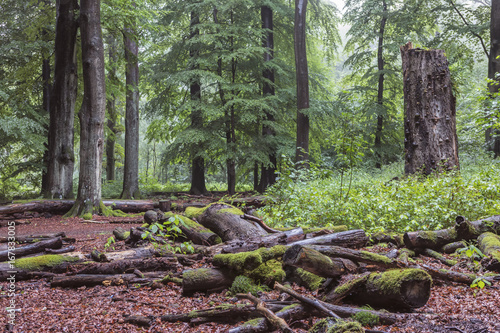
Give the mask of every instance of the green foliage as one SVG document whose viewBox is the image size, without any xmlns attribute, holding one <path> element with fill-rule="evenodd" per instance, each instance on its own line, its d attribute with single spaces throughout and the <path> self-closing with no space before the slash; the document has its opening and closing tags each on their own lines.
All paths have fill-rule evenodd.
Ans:
<svg viewBox="0 0 500 333">
<path fill-rule="evenodd" d="M 272 204 L 261 209 L 260 213 L 271 226 L 314 226 L 347 225 L 351 228 L 363 228 L 370 232 L 391 230 L 397 232 L 420 230 L 432 230 L 452 226 L 457 215 L 463 215 L 471 219 L 475 219 L 500 213 L 500 192 L 497 185 L 500 181 L 499 164 L 484 157 L 479 163 L 467 166 L 463 163 L 461 173 L 452 173 L 430 176 L 426 178 L 411 176 L 396 180 L 391 180 L 395 172 L 400 170 L 396 165 L 387 167 L 380 173 L 371 173 L 358 169 L 354 171 L 351 189 L 347 194 L 339 172 L 329 174 L 323 170 L 314 167 L 309 170 L 296 170 L 291 167 L 283 168 L 277 184 L 268 190 L 267 195 Z"/>
<path fill-rule="evenodd" d="M 185 225 L 185 222 L 176 215 L 172 216 L 166 221 L 162 223 L 156 222 L 148 226 L 148 230 L 141 235 L 142 239 L 146 239 L 150 235 L 156 235 L 162 237 L 166 239 L 171 238 L 175 239 L 182 235 L 182 231 L 179 226 L 180 224 Z M 188 242 L 184 242 L 178 245 L 173 246 L 169 241 L 167 244 L 161 245 L 153 241 L 154 246 L 159 250 L 166 252 L 179 253 L 194 253 L 194 247 Z"/>
<path fill-rule="evenodd" d="M 379 316 L 367 311 L 360 311 L 353 315 L 353 319 L 358 322 L 363 326 L 366 326 L 371 327 L 376 325 L 379 324 L 380 319 Z M 373 310 L 373 309 L 368 307 L 368 310 Z"/>
<path fill-rule="evenodd" d="M 104 246 L 104 250 L 106 251 L 106 250 L 110 249 L 114 251 L 115 249 L 113 245 L 114 243 L 115 245 L 116 241 L 114 237 L 112 236 L 108 238 Z"/>
</svg>

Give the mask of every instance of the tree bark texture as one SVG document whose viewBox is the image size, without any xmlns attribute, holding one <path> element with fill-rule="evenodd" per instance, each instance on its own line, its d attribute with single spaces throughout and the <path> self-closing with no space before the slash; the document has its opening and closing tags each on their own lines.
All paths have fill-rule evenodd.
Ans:
<svg viewBox="0 0 500 333">
<path fill-rule="evenodd" d="M 56 287 L 77 288 L 82 286 L 86 286 L 90 287 L 99 285 L 112 286 L 117 286 L 121 285 L 126 284 L 138 278 L 135 274 L 106 275 L 94 274 L 83 274 L 81 275 L 55 276 L 52 280 L 50 285 L 52 289 Z"/>
<path fill-rule="evenodd" d="M 116 96 L 112 91 L 107 100 L 107 125 L 108 129 L 106 137 L 106 181 L 112 181 L 116 179 L 115 166 L 115 149 L 116 139 L 119 132 L 118 127 L 118 115 L 116 107 Z M 110 69 L 108 73 L 108 84 L 113 85 L 117 85 L 118 83 L 116 63 L 117 63 L 117 43 L 115 37 L 110 33 L 108 42 L 109 46 L 109 57 Z"/>
<path fill-rule="evenodd" d="M 101 201 L 101 171 L 104 143 L 104 126 L 106 102 L 104 62 L 104 48 L 101 34 L 100 11 L 100 0 L 81 0 L 80 23 L 82 46 L 82 56 L 84 89 L 83 104 L 79 113 L 80 125 L 80 173 L 77 199 L 74 206 L 68 214 L 73 216 L 99 212 Z"/>
<path fill-rule="evenodd" d="M 74 140 L 74 117 L 77 89 L 76 43 L 78 24 L 76 11 L 79 9 L 77 0 L 57 0 L 57 13 L 55 47 L 55 58 L 53 90 L 50 103 L 50 118 L 48 144 L 47 189 L 42 195 L 46 198 L 73 198 Z"/>
<path fill-rule="evenodd" d="M 428 175 L 434 171 L 452 170 L 459 167 L 458 148 L 456 129 L 456 121 L 455 98 L 452 93 L 452 84 L 448 67 L 448 63 L 443 50 L 429 50 L 413 49 L 412 43 L 408 43 L 400 49 L 403 63 L 405 118 L 405 173 L 410 174 L 421 172 Z"/>
<path fill-rule="evenodd" d="M 378 76 L 378 82 L 377 103 L 379 106 L 379 112 L 377 118 L 377 125 L 376 129 L 374 146 L 377 158 L 376 165 L 377 168 L 381 168 L 382 163 L 381 158 L 380 150 L 381 150 L 383 123 L 383 116 L 382 112 L 384 108 L 383 100 L 384 86 L 384 76 L 383 72 L 384 68 L 383 47 L 384 36 L 387 19 L 387 4 L 385 0 L 383 0 L 382 3 L 383 9 L 382 13 L 382 17 L 380 23 L 378 46 L 377 55 L 377 64 L 379 73 Z"/>
<path fill-rule="evenodd" d="M 487 257 L 482 260 L 482 264 L 486 269 L 498 272 L 500 272 L 500 237 L 495 234 L 490 232 L 486 232 L 478 237 L 478 242 L 479 248 Z"/>
<path fill-rule="evenodd" d="M 205 162 L 203 157 L 198 155 L 194 150 L 192 153 L 191 180 L 191 187 L 189 192 L 196 195 L 205 194 L 208 192 L 206 188 L 205 179 Z M 199 105 L 201 98 L 201 86 L 198 78 L 195 78 L 190 85 L 190 93 L 191 101 L 198 104 L 192 108 L 191 115 L 191 128 L 195 130 L 200 129 L 203 125 L 202 111 Z M 199 30 L 197 26 L 200 22 L 199 16 L 196 12 L 191 12 L 191 18 L 190 25 L 191 33 L 190 38 L 192 39 L 199 35 Z M 197 49 L 196 43 L 195 42 L 190 51 L 190 57 L 193 62 L 192 69 L 198 68 L 194 59 L 198 56 L 199 52 Z"/>
<path fill-rule="evenodd" d="M 128 23 L 124 29 L 124 39 L 126 66 L 126 106 L 125 129 L 125 155 L 123 189 L 121 196 L 122 199 L 131 199 L 140 197 L 138 173 L 139 167 L 139 90 L 138 86 L 139 82 L 138 45 L 135 23 Z"/>
<path fill-rule="evenodd" d="M 309 272 L 322 277 L 337 277 L 342 275 L 347 272 L 341 259 L 335 258 L 331 258 L 311 248 L 303 247 L 299 245 L 296 245 L 289 248 L 285 253 L 283 257 L 283 263 L 289 265 L 303 269 Z"/>
<path fill-rule="evenodd" d="M 270 111 L 265 111 L 265 121 L 262 128 L 262 133 L 264 141 L 268 144 L 270 150 L 268 155 L 270 164 L 262 166 L 261 176 L 259 186 L 259 192 L 264 192 L 268 187 L 276 182 L 276 172 L 277 158 L 276 147 L 274 142 L 274 138 L 276 134 L 272 124 L 275 121 L 274 116 Z M 273 12 L 271 8 L 267 6 L 261 6 L 261 15 L 262 29 L 265 29 L 262 45 L 266 50 L 264 53 L 264 66 L 274 59 L 274 41 Z M 275 90 L 274 86 L 275 78 L 274 70 L 269 67 L 265 68 L 262 73 L 263 79 L 263 91 L 262 93 L 264 98 L 275 95 Z"/>
<path fill-rule="evenodd" d="M 182 285 L 183 289 L 182 293 L 184 296 L 192 294 L 196 292 L 218 292 L 230 286 L 234 280 L 234 276 L 228 270 L 211 268 L 198 268 L 200 269 L 187 270 L 183 272 L 182 279 L 183 281 Z"/>
<path fill-rule="evenodd" d="M 55 249 L 61 248 L 62 244 L 62 239 L 59 237 L 54 238 L 38 242 L 28 245 L 17 248 L 13 250 L 8 250 L 0 251 L 0 262 L 10 260 L 12 260 L 11 257 L 18 258 L 32 254 L 43 252 L 46 248 L 50 248 Z"/>
<path fill-rule="evenodd" d="M 341 232 L 329 234 L 307 239 L 301 240 L 293 242 L 288 245 L 333 245 L 347 247 L 361 247 L 365 245 L 369 240 L 364 230 L 360 229 L 352 230 Z"/>
<path fill-rule="evenodd" d="M 44 49 L 42 52 L 43 59 L 42 66 L 42 79 L 43 83 L 42 108 L 41 112 L 43 117 L 45 118 L 49 115 L 49 123 L 50 121 L 50 101 L 52 90 L 52 86 L 50 81 L 51 75 L 50 56 L 50 52 Z M 42 170 L 41 189 L 41 195 L 51 192 L 48 186 L 48 176 L 47 171 L 48 169 L 49 159 L 48 142 L 44 144 L 44 151 L 43 158 L 42 162 L 46 170 Z M 41 32 L 43 37 L 48 33 L 47 29 L 43 28 Z M 47 125 L 44 125 L 47 131 L 47 135 L 49 135 L 49 129 Z"/>
<path fill-rule="evenodd" d="M 308 72 L 308 67 L 306 49 L 306 22 L 307 0 L 295 0 L 295 17 L 294 36 L 296 73 L 297 91 L 297 127 L 296 150 L 296 162 L 304 162 L 304 167 L 308 167 L 309 153 L 309 116 L 302 111 L 309 109 L 309 95 Z"/>
<path fill-rule="evenodd" d="M 266 235 L 267 233 L 264 229 L 254 222 L 243 219 L 240 214 L 230 211 L 235 208 L 222 204 L 214 204 L 207 208 L 203 214 L 199 218 L 199 223 L 211 230 L 220 236 L 223 241 L 227 241 L 235 239 L 254 237 L 258 235 Z"/>
<path fill-rule="evenodd" d="M 115 274 L 132 273 L 136 269 L 142 272 L 161 271 L 176 271 L 180 266 L 180 265 L 176 258 L 172 257 L 168 258 L 152 258 L 130 259 L 117 260 L 109 263 L 90 263 L 79 269 L 77 267 L 77 274 Z"/>
<path fill-rule="evenodd" d="M 499 75 L 500 71 L 500 47 L 500 0 L 491 0 L 491 7 L 490 30 L 490 47 L 488 67 L 488 78 L 495 81 L 488 84 L 490 95 L 497 94 L 500 90 L 500 79 Z M 494 152 L 494 156 L 496 157 L 500 156 L 500 131 L 489 128 L 486 132 L 486 137 L 488 148 Z M 494 114 L 493 116 L 495 121 L 498 122 L 500 117 L 498 108 L 497 110 L 493 110 Z"/>
</svg>

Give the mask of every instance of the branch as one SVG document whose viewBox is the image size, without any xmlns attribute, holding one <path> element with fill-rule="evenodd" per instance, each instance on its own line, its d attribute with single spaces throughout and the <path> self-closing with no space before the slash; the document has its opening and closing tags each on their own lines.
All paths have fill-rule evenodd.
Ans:
<svg viewBox="0 0 500 333">
<path fill-rule="evenodd" d="M 485 45 L 484 41 L 480 35 L 471 30 L 470 29 L 471 34 L 478 38 L 480 40 L 483 50 L 489 60 L 489 58 L 490 56 Z M 453 1 L 454 0 L 450 0 L 450 2 L 452 6 L 457 13 L 461 18 L 464 23 L 467 27 L 470 27 L 470 25 L 462 14 L 455 5 Z"/>
<path fill-rule="evenodd" d="M 276 316 L 272 311 L 265 307 L 265 303 L 259 299 L 255 297 L 250 293 L 246 294 L 237 294 L 237 297 L 244 298 L 248 299 L 253 302 L 255 306 L 257 311 L 266 317 L 266 319 L 270 322 L 273 327 L 278 328 L 283 332 L 288 333 L 293 333 L 293 331 L 288 325 L 284 319 Z"/>
</svg>

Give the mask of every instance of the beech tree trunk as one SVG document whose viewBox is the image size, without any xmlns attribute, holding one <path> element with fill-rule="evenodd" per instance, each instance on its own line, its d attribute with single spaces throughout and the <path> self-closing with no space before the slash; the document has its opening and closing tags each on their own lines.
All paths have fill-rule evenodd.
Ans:
<svg viewBox="0 0 500 333">
<path fill-rule="evenodd" d="M 277 162 L 276 145 L 274 141 L 274 138 L 276 134 L 272 124 L 274 121 L 274 115 L 269 111 L 265 111 L 266 119 L 262 127 L 262 134 L 264 142 L 268 143 L 269 155 L 269 164 L 262 166 L 260 182 L 258 186 L 259 192 L 264 192 L 268 187 L 276 182 L 276 166 Z M 267 50 L 264 54 L 264 66 L 269 62 L 273 60 L 274 56 L 273 12 L 271 8 L 267 6 L 261 6 L 261 15 L 262 29 L 265 29 L 262 45 Z M 275 95 L 274 83 L 275 81 L 274 70 L 270 67 L 265 68 L 262 73 L 263 79 L 263 89 L 262 93 L 264 98 Z"/>
<path fill-rule="evenodd" d="M 126 68 L 126 106 L 125 129 L 125 155 L 123 189 L 121 196 L 122 199 L 135 199 L 140 198 L 138 175 L 139 163 L 139 91 L 138 87 L 139 81 L 138 49 L 136 28 L 134 23 L 127 23 L 124 29 L 124 37 Z"/>
<path fill-rule="evenodd" d="M 383 114 L 384 106 L 383 102 L 384 84 L 384 72 L 383 74 L 384 67 L 383 48 L 383 44 L 385 29 L 387 18 L 387 4 L 385 0 L 383 0 L 382 3 L 383 10 L 380 24 L 378 46 L 377 56 L 378 74 L 378 84 L 377 103 L 379 107 L 378 112 L 374 146 L 377 158 L 376 165 L 377 168 L 381 168 L 382 163 L 381 158 L 380 150 L 381 150 L 383 123 Z"/>
<path fill-rule="evenodd" d="M 78 193 L 75 204 L 68 214 L 74 216 L 96 213 L 100 212 L 101 196 L 101 171 L 104 143 L 104 126 L 106 102 L 104 62 L 104 48 L 101 34 L 100 11 L 100 0 L 81 0 L 80 23 L 82 46 L 82 53 L 84 92 L 82 108 L 79 113 L 80 125 L 80 171 Z"/>
<path fill-rule="evenodd" d="M 119 132 L 117 124 L 118 120 L 118 115 L 116 107 L 116 95 L 112 91 L 109 97 L 108 95 L 107 106 L 107 126 L 108 128 L 106 138 L 106 181 L 112 181 L 116 179 L 115 168 L 115 148 L 116 138 Z M 110 34 L 108 39 L 109 49 L 109 57 L 110 69 L 108 73 L 108 83 L 111 85 L 117 85 L 118 83 L 116 63 L 117 63 L 117 48 L 115 36 Z"/>
<path fill-rule="evenodd" d="M 490 30 L 490 49 L 488 67 L 488 78 L 494 81 L 488 85 L 490 95 L 498 94 L 500 90 L 500 77 L 498 77 L 500 70 L 500 59 L 498 58 L 500 55 L 500 0 L 491 0 L 491 7 Z M 486 141 L 489 150 L 494 152 L 494 156 L 496 157 L 500 156 L 500 132 L 489 127 L 486 132 Z M 498 122 L 500 117 L 498 108 L 493 113 L 493 121 Z"/>
<path fill-rule="evenodd" d="M 47 185 L 42 195 L 46 198 L 73 198 L 74 140 L 74 112 L 76 100 L 77 88 L 76 41 L 78 27 L 77 16 L 78 4 L 77 0 L 62 1 L 58 0 L 56 5 L 57 13 L 55 48 L 55 61 L 53 90 L 50 103 L 50 119 L 48 141 Z"/>
<path fill-rule="evenodd" d="M 302 162 L 301 167 L 308 167 L 309 153 L 309 116 L 302 111 L 309 109 L 309 96 L 308 73 L 308 67 L 306 49 L 306 22 L 307 0 L 295 0 L 295 6 L 294 47 L 296 70 L 297 94 L 297 127 L 296 150 L 296 162 Z"/>
<path fill-rule="evenodd" d="M 455 98 L 452 93 L 452 84 L 448 67 L 448 63 L 443 50 L 430 50 L 414 49 L 412 44 L 408 43 L 401 48 L 403 67 L 405 114 L 404 118 L 405 138 L 405 174 L 411 174 L 419 172 L 429 174 L 435 171 L 451 170 L 459 167 L 458 149 L 456 129 L 455 108 Z"/>
</svg>

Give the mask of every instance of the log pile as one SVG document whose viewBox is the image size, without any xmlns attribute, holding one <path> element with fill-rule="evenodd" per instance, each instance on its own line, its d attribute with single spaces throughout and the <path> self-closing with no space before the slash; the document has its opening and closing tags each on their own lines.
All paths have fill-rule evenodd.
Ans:
<svg viewBox="0 0 500 333">
<path fill-rule="evenodd" d="M 287 307 L 277 305 L 278 300 L 264 299 L 261 294 L 250 291 L 235 296 L 250 301 L 245 305 L 237 307 L 229 305 L 187 314 L 165 314 L 160 317 L 164 321 L 187 321 L 194 325 L 209 321 L 233 322 L 254 319 L 229 331 L 232 332 L 267 332 L 277 329 L 291 333 L 290 323 L 313 316 L 330 318 L 329 327 L 339 324 L 345 318 L 364 312 L 376 317 L 380 324 L 389 324 L 402 319 L 401 315 L 383 311 L 345 307 L 339 304 L 344 301 L 359 306 L 367 304 L 376 308 L 407 311 L 424 306 L 430 297 L 433 279 L 471 285 L 478 277 L 490 282 L 498 281 L 498 276 L 482 276 L 466 274 L 453 270 L 457 262 L 442 254 L 464 247 L 472 239 L 478 239 L 478 246 L 485 257 L 481 262 L 485 270 L 499 271 L 500 253 L 500 216 L 472 222 L 458 216 L 454 227 L 442 230 L 409 232 L 402 235 L 368 237 L 363 230 L 349 230 L 332 233 L 328 231 L 305 234 L 302 228 L 280 231 L 270 228 L 261 220 L 224 203 L 215 203 L 201 209 L 195 218 L 191 219 L 181 214 L 150 209 L 143 218 L 149 227 L 118 229 L 113 232 L 117 241 L 128 244 L 129 250 L 89 254 L 76 252 L 53 254 L 64 245 L 64 235 L 48 235 L 44 237 L 25 237 L 26 244 L 13 250 L 16 258 L 36 254 L 35 264 L 17 267 L 20 279 L 49 278 L 52 287 L 75 288 L 83 286 L 147 286 L 158 289 L 172 283 L 182 286 L 182 296 L 188 297 L 196 293 L 211 293 L 226 290 L 240 290 L 242 286 L 236 286 L 237 277 L 244 276 L 257 288 L 273 288 L 291 298 Z M 391 243 L 394 249 L 387 256 L 360 249 L 371 242 L 376 243 L 383 241 Z M 305 297 L 283 284 L 288 281 L 299 282 L 317 291 L 317 298 Z M 186 255 L 169 253 L 165 248 L 176 247 L 181 241 L 191 241 L 198 254 Z M 155 320 L 151 317 L 131 316 L 125 321 L 148 327 Z M 430 256 L 446 270 L 412 260 L 419 255 Z M 178 232 L 164 235 L 152 231 L 154 226 L 177 227 Z M 12 266 L 0 263 L 0 279 L 5 279 Z M 9 250 L 0 253 L 3 260 L 9 260 Z"/>
</svg>

